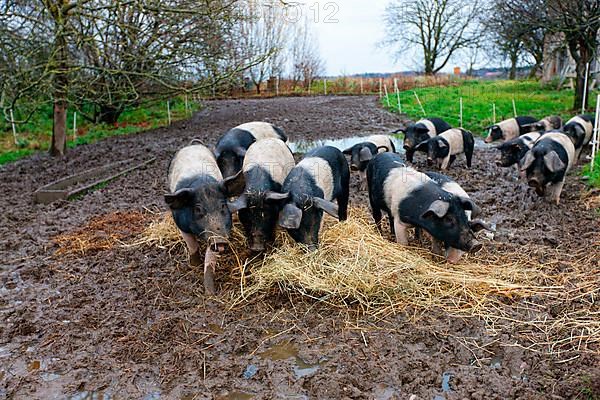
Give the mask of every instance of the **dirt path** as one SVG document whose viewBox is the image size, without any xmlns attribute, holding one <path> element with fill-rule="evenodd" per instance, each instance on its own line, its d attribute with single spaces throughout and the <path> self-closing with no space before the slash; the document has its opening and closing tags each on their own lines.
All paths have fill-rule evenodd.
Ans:
<svg viewBox="0 0 600 400">
<path fill-rule="evenodd" d="M 265 120 L 282 126 L 293 139 L 335 138 L 386 132 L 398 126 L 400 119 L 377 108 L 374 97 L 318 97 L 209 102 L 208 108 L 189 121 L 147 133 L 112 138 L 93 145 L 80 146 L 59 163 L 42 154 L 0 168 L 0 190 L 4 205 L 0 220 L 0 398 L 31 399 L 75 398 L 212 399 L 280 398 L 291 399 L 409 399 L 414 393 L 419 399 L 502 398 L 584 398 L 591 390 L 600 395 L 600 357 L 585 352 L 574 361 L 560 364 L 550 356 L 504 345 L 520 332 L 501 332 L 493 336 L 481 321 L 431 315 L 414 324 L 404 315 L 389 316 L 379 322 L 357 318 L 351 313 L 284 295 L 230 309 L 225 302 L 236 290 L 232 285 L 221 287 L 223 303 L 203 298 L 200 275 L 188 269 L 183 258 L 170 258 L 167 250 L 153 249 L 144 252 L 119 246 L 85 255 L 56 256 L 52 237 L 74 231 L 94 218 L 121 211 L 120 218 L 139 212 L 167 210 L 162 201 L 168 159 L 194 136 L 211 145 L 228 128 L 250 120 Z M 539 201 L 526 186 L 516 181 L 516 171 L 495 168 L 493 151 L 479 151 L 473 169 L 465 171 L 460 160 L 451 172 L 484 210 L 484 218 L 498 225 L 496 241 L 487 251 L 518 251 L 519 245 L 538 242 L 542 258 L 546 250 L 564 254 L 566 258 L 583 251 L 598 252 L 599 216 L 585 205 L 584 186 L 575 175 L 568 180 L 560 207 Z M 30 194 L 38 187 L 65 175 L 128 158 L 142 160 L 157 156 L 157 161 L 144 170 L 135 171 L 78 200 L 47 205 L 34 205 Z M 352 203 L 366 205 L 366 195 L 354 193 Z M 590 273 L 599 273 L 598 264 L 590 265 Z"/>
</svg>

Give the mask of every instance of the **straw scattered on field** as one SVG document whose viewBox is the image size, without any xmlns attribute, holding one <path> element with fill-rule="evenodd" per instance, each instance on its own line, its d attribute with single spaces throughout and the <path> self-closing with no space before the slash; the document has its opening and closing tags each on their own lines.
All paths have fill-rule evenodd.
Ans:
<svg viewBox="0 0 600 400">
<path fill-rule="evenodd" d="M 232 252 L 219 261 L 219 284 L 234 285 L 240 288 L 236 303 L 266 297 L 276 292 L 298 293 L 306 298 L 325 302 L 337 307 L 351 307 L 373 317 L 383 317 L 388 314 L 404 311 L 417 316 L 436 310 L 452 316 L 479 318 L 485 322 L 491 333 L 508 330 L 519 333 L 524 341 L 519 345 L 534 351 L 550 352 L 564 358 L 584 352 L 598 352 L 600 344 L 600 271 L 598 246 L 574 254 L 564 254 L 535 246 L 512 247 L 508 244 L 495 243 L 478 256 L 467 256 L 458 264 L 449 264 L 420 248 L 402 247 L 377 232 L 366 209 L 352 209 L 350 220 L 339 224 L 328 218 L 322 233 L 321 244 L 317 251 L 309 252 L 296 244 L 284 233 L 279 233 L 274 251 L 262 257 L 251 258 L 246 250 L 243 235 L 238 227 L 234 229 L 231 242 Z M 184 246 L 172 218 L 167 213 L 148 226 L 133 246 L 158 246 L 170 251 Z M 230 278 L 239 282 L 227 282 L 224 271 L 230 271 Z"/>
</svg>

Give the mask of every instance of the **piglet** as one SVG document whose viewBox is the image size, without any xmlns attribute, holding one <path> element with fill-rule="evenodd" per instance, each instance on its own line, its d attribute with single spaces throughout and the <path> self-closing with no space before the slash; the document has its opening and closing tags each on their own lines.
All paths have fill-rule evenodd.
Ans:
<svg viewBox="0 0 600 400">
<path fill-rule="evenodd" d="M 478 251 L 483 246 L 476 239 L 472 224 L 464 211 L 473 211 L 473 203 L 444 190 L 428 176 L 402 164 L 402 160 L 397 155 L 385 153 L 374 158 L 367 168 L 367 176 L 369 188 L 369 197 L 373 218 L 379 227 L 382 217 L 382 212 L 386 212 L 390 221 L 390 227 L 397 242 L 403 245 L 408 245 L 408 236 L 407 229 L 412 226 L 424 230 L 436 239 L 444 243 L 445 248 L 452 248 L 464 251 Z M 446 255 L 449 262 L 457 262 L 456 253 L 451 253 Z"/>
<path fill-rule="evenodd" d="M 412 163 L 417 145 L 448 130 L 453 128 L 441 118 L 426 118 L 420 120 L 413 124 L 408 125 L 407 127 L 396 131 L 393 133 L 398 133 L 402 132 L 404 135 L 403 147 L 406 152 L 406 160 Z"/>
<path fill-rule="evenodd" d="M 309 249 L 314 250 L 318 246 L 320 228 L 324 211 L 340 221 L 347 219 L 350 172 L 345 158 L 341 151 L 334 147 L 324 146 L 315 149 L 306 154 L 304 158 L 290 173 L 285 180 L 282 190 L 288 197 L 282 201 L 282 210 L 279 217 L 279 225 L 287 230 L 295 241 L 307 245 Z"/>
<path fill-rule="evenodd" d="M 236 211 L 234 204 L 228 202 L 228 198 L 233 195 L 231 186 L 232 180 L 224 180 L 212 152 L 205 146 L 199 144 L 185 147 L 179 150 L 173 158 L 169 166 L 168 183 L 170 193 L 164 196 L 166 202 L 170 208 L 175 222 L 188 248 L 190 255 L 190 265 L 199 266 L 202 262 L 198 240 L 207 243 L 205 256 L 204 281 L 205 291 L 210 294 L 215 294 L 214 279 L 216 256 L 225 250 L 232 225 L 232 218 L 231 213 Z"/>
<path fill-rule="evenodd" d="M 472 160 L 474 149 L 474 139 L 472 133 L 463 129 L 451 129 L 439 135 L 420 143 L 415 149 L 419 151 L 427 151 L 429 162 L 437 161 L 438 167 L 442 170 L 446 170 L 453 162 L 459 154 L 464 153 L 466 158 L 467 166 L 470 168 L 472 164 Z"/>
</svg>

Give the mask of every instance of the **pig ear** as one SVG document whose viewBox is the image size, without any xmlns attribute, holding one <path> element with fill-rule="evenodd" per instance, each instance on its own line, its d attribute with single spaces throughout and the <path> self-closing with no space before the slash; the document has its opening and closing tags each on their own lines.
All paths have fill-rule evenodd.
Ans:
<svg viewBox="0 0 600 400">
<path fill-rule="evenodd" d="M 225 193 L 228 197 L 235 196 L 239 196 L 244 191 L 245 185 L 245 177 L 243 171 L 239 171 L 236 175 L 226 178 L 222 183 L 222 187 Z"/>
<path fill-rule="evenodd" d="M 450 204 L 448 202 L 440 200 L 435 200 L 430 206 L 422 215 L 422 217 L 427 219 L 435 216 L 439 218 L 444 217 L 447 213 L 449 209 Z"/>
<path fill-rule="evenodd" d="M 373 156 L 370 149 L 368 147 L 364 147 L 360 150 L 359 155 L 359 161 L 361 162 L 370 161 L 373 157 Z"/>
<path fill-rule="evenodd" d="M 438 146 L 441 148 L 443 148 L 447 147 L 447 143 L 445 141 L 441 140 L 438 141 Z"/>
<path fill-rule="evenodd" d="M 232 202 L 228 202 L 227 205 L 231 213 L 234 213 L 242 209 L 247 208 L 247 197 L 246 195 L 242 195 Z"/>
<path fill-rule="evenodd" d="M 463 198 L 461 198 L 461 203 L 464 210 L 472 211 L 471 212 L 471 217 L 475 218 L 476 217 L 481 214 L 481 208 L 474 203 L 471 199 Z"/>
<path fill-rule="evenodd" d="M 343 149 L 343 154 L 350 155 L 352 154 L 353 147 L 349 147 L 351 148 L 348 148 L 344 150 Z"/>
<path fill-rule="evenodd" d="M 285 206 L 281 212 L 279 218 L 278 225 L 286 229 L 298 229 L 301 223 L 302 215 L 302 210 L 295 205 L 290 203 Z"/>
<path fill-rule="evenodd" d="M 565 164 L 560 158 L 558 154 L 554 151 L 551 151 L 551 152 L 545 155 L 544 158 L 544 162 L 546 166 L 551 172 L 555 173 L 559 171 L 564 169 L 566 165 Z"/>
<path fill-rule="evenodd" d="M 522 159 L 521 158 L 520 165 L 520 171 L 524 171 L 530 167 L 534 161 L 535 160 L 535 156 L 534 156 L 532 151 L 528 151 Z"/>
<path fill-rule="evenodd" d="M 185 188 L 179 190 L 174 193 L 165 195 L 164 198 L 169 207 L 174 210 L 184 208 L 192 205 L 194 201 L 194 191 L 189 188 Z"/>
<path fill-rule="evenodd" d="M 318 208 L 324 211 L 335 218 L 339 219 L 338 210 L 338 205 L 332 202 L 323 199 L 318 197 L 313 197 L 313 205 Z"/>
<path fill-rule="evenodd" d="M 267 191 L 265 194 L 265 200 L 272 201 L 279 201 L 286 200 L 290 197 L 290 193 L 289 192 L 283 193 L 279 193 L 271 191 Z"/>
<path fill-rule="evenodd" d="M 490 225 L 483 221 L 479 219 L 474 220 L 469 222 L 470 227 L 473 232 L 478 232 L 485 229 L 491 232 L 495 232 L 495 231 Z"/>
</svg>

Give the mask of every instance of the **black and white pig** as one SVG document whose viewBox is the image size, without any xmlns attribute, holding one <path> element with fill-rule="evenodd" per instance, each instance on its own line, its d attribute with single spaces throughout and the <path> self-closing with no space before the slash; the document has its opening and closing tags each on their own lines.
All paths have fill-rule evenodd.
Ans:
<svg viewBox="0 0 600 400">
<path fill-rule="evenodd" d="M 528 133 L 502 143 L 496 147 L 500 152 L 500 159 L 495 163 L 501 167 L 509 167 L 518 163 L 533 146 L 538 139 L 545 133 L 537 131 L 535 132 Z"/>
<path fill-rule="evenodd" d="M 358 171 L 360 178 L 360 186 L 361 190 L 366 189 L 366 178 L 365 173 L 367 165 L 372 158 L 379 153 L 384 152 L 395 152 L 396 150 L 395 146 L 390 136 L 378 134 L 380 135 L 372 135 L 366 138 L 364 142 L 358 143 L 351 147 L 344 150 L 342 154 L 350 155 L 350 169 L 353 171 Z"/>
<path fill-rule="evenodd" d="M 427 119 L 422 119 L 413 124 L 408 125 L 405 129 L 400 129 L 394 132 L 395 133 L 403 132 L 404 136 L 403 147 L 406 152 L 406 160 L 412 163 L 414 155 L 417 145 L 448 130 L 453 128 L 441 118 L 425 118 Z"/>
<path fill-rule="evenodd" d="M 426 172 L 425 174 L 430 178 L 443 190 L 455 195 L 464 203 L 471 203 L 470 210 L 465 209 L 465 214 L 474 233 L 484 229 L 490 231 L 494 230 L 486 223 L 480 219 L 476 219 L 482 212 L 481 208 L 475 204 L 467 193 L 458 183 L 447 176 L 436 172 Z M 445 248 L 446 256 L 457 260 L 461 258 L 464 252 L 458 249 L 450 248 Z M 433 253 L 440 255 L 443 254 L 443 243 L 435 238 L 433 240 Z"/>
<path fill-rule="evenodd" d="M 520 168 L 525 174 L 528 185 L 534 188 L 538 196 L 544 196 L 546 192 L 546 186 L 548 186 L 548 190 L 551 202 L 552 201 L 559 205 L 560 199 L 560 195 L 565 181 L 566 175 L 573 165 L 575 161 L 575 147 L 569 137 L 561 132 L 552 131 L 544 134 L 525 155 L 521 162 Z"/>
<path fill-rule="evenodd" d="M 220 169 L 224 177 L 227 178 L 236 175 L 242 168 L 244 157 L 249 147 L 256 142 L 268 138 L 275 138 L 287 142 L 287 137 L 281 128 L 266 122 L 249 122 L 233 128 L 227 132 L 219 139 L 215 148 L 215 156 Z"/>
<path fill-rule="evenodd" d="M 566 123 L 562 130 L 566 135 L 570 137 L 576 149 L 575 160 L 578 160 L 585 145 L 586 145 L 591 141 L 593 133 L 595 115 L 591 114 L 585 114 L 583 115 L 579 115 L 572 118 Z"/>
<path fill-rule="evenodd" d="M 474 139 L 472 133 L 463 129 L 454 128 L 442 133 L 419 144 L 415 149 L 419 151 L 427 151 L 429 162 L 437 161 L 438 167 L 445 171 L 453 162 L 458 154 L 465 153 L 467 165 L 470 168 L 472 164 L 472 158 L 474 150 Z"/>
<path fill-rule="evenodd" d="M 275 240 L 275 232 L 282 201 L 288 198 L 288 194 L 282 194 L 281 190 L 285 179 L 296 164 L 292 153 L 285 143 L 279 139 L 270 138 L 258 141 L 250 146 L 245 156 L 242 168 L 242 173 L 237 175 L 231 185 L 240 195 L 234 203 L 235 209 L 239 210 L 239 218 L 244 228 L 249 247 L 252 251 L 263 251 Z"/>
<path fill-rule="evenodd" d="M 464 251 L 478 251 L 483 246 L 476 240 L 474 231 L 465 211 L 473 211 L 473 203 L 462 199 L 455 195 L 444 190 L 428 176 L 409 167 L 403 166 L 401 158 L 397 155 L 385 153 L 374 158 L 367 168 L 367 176 L 369 188 L 369 198 L 372 212 L 375 222 L 379 227 L 382 217 L 382 211 L 387 213 L 392 231 L 398 243 L 408 245 L 408 236 L 407 229 L 412 226 L 424 230 L 436 239 L 441 241 L 447 249 L 454 249 Z M 457 262 L 460 255 L 455 251 L 449 251 L 446 259 L 451 262 Z"/>
<path fill-rule="evenodd" d="M 235 212 L 235 206 L 228 202 L 228 198 L 233 195 L 230 186 L 231 180 L 223 180 L 222 175 L 212 152 L 206 147 L 202 145 L 190 145 L 179 150 L 171 161 L 168 176 L 168 185 L 170 193 L 164 196 L 166 202 L 169 206 L 174 220 L 189 250 L 190 256 L 190 264 L 194 266 L 201 266 L 202 260 L 198 239 L 207 243 L 204 261 L 204 284 L 206 292 L 214 295 L 214 275 L 217 255 L 225 250 L 232 224 L 231 212 Z"/>
<path fill-rule="evenodd" d="M 296 166 L 285 179 L 282 190 L 288 197 L 282 202 L 283 206 L 279 216 L 279 225 L 287 230 L 295 241 L 306 245 L 313 251 L 318 245 L 320 228 L 324 211 L 340 221 L 347 220 L 350 172 L 345 158 L 341 151 L 331 146 L 323 146 L 310 151 Z M 333 203 L 334 199 L 338 204 Z"/>
<path fill-rule="evenodd" d="M 563 127 L 562 118 L 559 116 L 553 115 L 555 116 L 549 116 L 544 118 L 540 120 L 535 123 L 523 125 L 521 131 L 525 133 L 536 132 L 544 132 L 554 130 L 559 130 Z"/>
<path fill-rule="evenodd" d="M 532 124 L 538 122 L 536 118 L 529 116 L 519 116 L 515 118 L 511 118 L 489 127 L 488 135 L 485 139 L 486 144 L 498 140 L 509 140 L 531 131 L 522 129 L 524 125 Z"/>
</svg>

